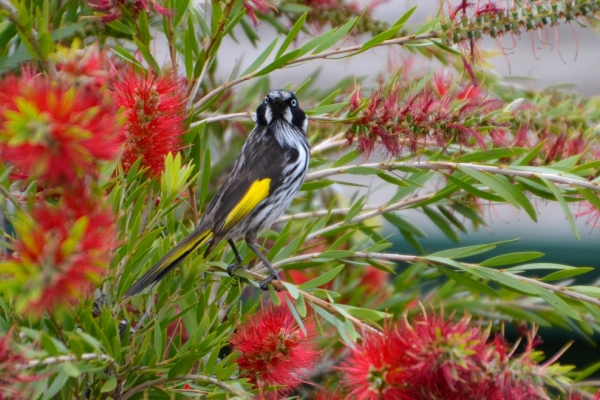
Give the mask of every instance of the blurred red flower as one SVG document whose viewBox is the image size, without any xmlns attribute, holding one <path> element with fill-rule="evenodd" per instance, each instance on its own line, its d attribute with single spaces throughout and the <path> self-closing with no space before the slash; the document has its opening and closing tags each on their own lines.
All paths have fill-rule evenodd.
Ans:
<svg viewBox="0 0 600 400">
<path fill-rule="evenodd" d="M 121 161 L 127 170 L 138 158 L 142 157 L 142 167 L 149 167 L 149 174 L 156 177 L 160 175 L 164 168 L 164 158 L 170 152 L 174 154 L 180 150 L 182 145 L 181 136 L 185 133 L 183 121 L 185 117 L 186 103 L 184 83 L 170 71 L 158 75 L 150 71 L 137 72 L 130 68 L 120 74 L 115 80 L 112 86 L 112 93 L 118 107 L 123 107 L 126 119 L 125 130 L 125 150 Z"/>
<path fill-rule="evenodd" d="M 121 18 L 123 12 L 122 8 L 126 9 L 134 19 L 143 10 L 147 12 L 153 11 L 164 16 L 172 15 L 172 11 L 159 4 L 154 0 L 87 0 L 87 3 L 92 9 L 101 13 L 100 20 L 104 22 L 110 22 Z"/>
<path fill-rule="evenodd" d="M 70 183 L 86 175 L 98 175 L 98 161 L 115 159 L 120 151 L 119 125 L 113 106 L 109 104 L 106 97 L 84 88 L 53 82 L 42 76 L 19 78 L 10 75 L 0 83 L 0 155 L 4 162 L 14 167 L 19 174 L 51 184 Z"/>
<path fill-rule="evenodd" d="M 105 50 L 100 51 L 98 46 L 90 46 L 86 48 L 81 48 L 81 41 L 75 40 L 70 47 L 63 47 L 59 46 L 54 56 L 57 72 L 57 78 L 67 84 L 79 86 L 85 86 L 88 90 L 99 91 L 104 89 L 110 77 L 116 69 L 110 64 L 109 59 Z"/>
<path fill-rule="evenodd" d="M 237 361 L 243 376 L 250 378 L 259 388 L 263 388 L 267 385 L 278 385 L 285 386 L 279 393 L 283 394 L 288 393 L 305 381 L 307 375 L 313 367 L 320 354 L 315 341 L 316 331 L 314 321 L 310 320 L 304 321 L 307 334 L 305 336 L 287 307 L 270 307 L 262 309 L 249 317 L 246 321 L 239 325 L 236 333 L 232 336 L 230 341 L 235 350 L 239 351 L 241 355 Z"/>
<path fill-rule="evenodd" d="M 21 354 L 15 353 L 12 349 L 12 337 L 13 331 L 9 330 L 0 340 L 0 399 L 24 399 L 28 397 L 22 385 L 42 378 L 39 376 L 25 373 L 19 366 L 24 364 L 26 360 Z"/>
<path fill-rule="evenodd" d="M 90 291 L 93 285 L 99 281 L 110 260 L 110 252 L 115 245 L 114 216 L 111 211 L 106 210 L 83 189 L 74 189 L 65 194 L 56 205 L 50 205 L 44 202 L 37 203 L 29 217 L 24 215 L 14 221 L 17 238 L 13 244 L 14 250 L 12 257 L 2 263 L 2 270 L 13 277 L 17 299 L 16 310 L 27 311 L 36 317 L 48 310 L 75 302 Z"/>
<path fill-rule="evenodd" d="M 257 18 L 256 11 L 265 14 L 271 9 L 277 12 L 277 8 L 271 4 L 266 0 L 243 0 L 243 4 L 245 8 L 255 27 L 257 27 L 259 23 L 258 16 Z"/>
</svg>

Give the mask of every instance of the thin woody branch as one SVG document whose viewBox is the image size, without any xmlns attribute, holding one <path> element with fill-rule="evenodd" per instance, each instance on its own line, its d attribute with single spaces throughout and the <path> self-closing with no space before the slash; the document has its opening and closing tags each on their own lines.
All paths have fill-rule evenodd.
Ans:
<svg viewBox="0 0 600 400">
<path fill-rule="evenodd" d="M 600 192 L 600 182 L 594 181 L 590 181 L 574 176 L 568 176 L 558 173 L 554 174 L 550 173 L 519 169 L 514 167 L 501 165 L 496 166 L 467 163 L 462 163 L 431 161 L 413 161 L 409 162 L 389 162 L 372 163 L 334 168 L 327 169 L 307 174 L 306 181 L 310 181 L 320 179 L 326 177 L 351 172 L 352 168 L 366 167 L 375 168 L 380 170 L 391 171 L 404 167 L 408 167 L 426 170 L 456 170 L 460 168 L 467 168 L 472 170 L 513 177 L 538 178 L 545 178 L 550 181 L 563 184 L 569 186 L 586 188 Z"/>
<path fill-rule="evenodd" d="M 278 68 L 278 69 L 282 69 L 288 66 L 298 64 L 317 59 L 327 59 L 333 56 L 356 52 L 360 52 L 362 45 L 355 45 L 357 46 L 352 46 L 328 51 L 316 54 L 300 57 L 289 61 Z M 260 70 L 255 72 L 242 76 L 225 83 L 208 93 L 194 105 L 195 110 L 199 108 L 221 92 L 229 88 L 258 76 Z M 438 36 L 438 32 L 430 32 L 419 35 L 414 35 L 383 41 L 372 48 L 377 47 L 396 45 L 400 45 L 421 40 L 431 39 Z"/>
</svg>

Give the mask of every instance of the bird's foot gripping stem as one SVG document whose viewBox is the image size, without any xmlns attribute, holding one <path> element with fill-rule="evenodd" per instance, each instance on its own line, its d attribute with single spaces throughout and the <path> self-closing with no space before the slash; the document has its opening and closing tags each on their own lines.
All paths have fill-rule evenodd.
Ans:
<svg viewBox="0 0 600 400">
<path fill-rule="evenodd" d="M 229 276 L 233 277 L 234 275 L 234 271 L 239 269 L 243 267 L 240 262 L 235 262 L 237 263 L 231 264 L 227 267 L 227 272 Z"/>
<path fill-rule="evenodd" d="M 269 290 L 268 289 L 269 284 L 274 280 L 279 280 L 279 278 L 278 274 L 276 274 L 270 273 L 268 277 L 259 284 L 260 288 L 265 291 Z"/>
</svg>

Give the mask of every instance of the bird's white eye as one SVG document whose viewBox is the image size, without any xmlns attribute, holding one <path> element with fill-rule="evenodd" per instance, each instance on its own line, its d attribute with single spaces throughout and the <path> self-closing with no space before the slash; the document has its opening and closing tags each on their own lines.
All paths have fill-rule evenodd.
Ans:
<svg viewBox="0 0 600 400">
<path fill-rule="evenodd" d="M 297 101 L 294 99 L 292 99 L 290 104 L 291 104 L 292 107 L 296 107 L 297 105 Z"/>
<path fill-rule="evenodd" d="M 269 101 L 269 97 L 267 97 L 269 96 L 265 97 L 264 102 L 264 104 L 267 104 Z"/>
</svg>

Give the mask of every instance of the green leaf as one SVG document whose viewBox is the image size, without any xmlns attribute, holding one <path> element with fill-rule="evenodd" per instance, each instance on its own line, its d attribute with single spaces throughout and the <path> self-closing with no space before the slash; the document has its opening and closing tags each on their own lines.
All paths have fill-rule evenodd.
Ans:
<svg viewBox="0 0 600 400">
<path fill-rule="evenodd" d="M 335 181 L 329 180 L 320 180 L 316 181 L 304 182 L 300 189 L 300 191 L 310 191 L 326 187 L 336 183 Z"/>
<path fill-rule="evenodd" d="M 545 145 L 547 140 L 544 140 L 535 147 L 532 149 L 525 155 L 511 164 L 511 166 L 521 166 L 528 165 L 539 153 L 543 148 Z"/>
<path fill-rule="evenodd" d="M 113 391 L 116 388 L 117 384 L 117 380 L 115 376 L 110 376 L 105 382 L 100 389 L 100 393 L 105 393 Z"/>
<path fill-rule="evenodd" d="M 326 41 L 333 35 L 340 32 L 348 32 L 355 24 L 359 17 L 355 17 L 340 28 L 336 30 L 336 29 L 329 30 L 318 36 L 314 38 L 305 44 L 299 49 L 300 51 L 299 56 L 305 55 L 312 50 L 319 46 Z"/>
<path fill-rule="evenodd" d="M 576 320 L 581 321 L 580 317 L 567 303 L 550 290 L 544 288 L 539 286 L 531 285 L 537 292 L 539 296 L 558 310 L 570 317 Z"/>
<path fill-rule="evenodd" d="M 354 255 L 354 251 L 346 250 L 330 250 L 319 254 L 318 258 L 325 259 L 339 259 L 347 257 Z"/>
<path fill-rule="evenodd" d="M 363 320 L 378 321 L 384 318 L 388 318 L 392 316 L 391 314 L 364 308 L 355 307 L 346 305 L 337 305 L 340 307 L 345 308 L 350 315 Z"/>
<path fill-rule="evenodd" d="M 464 274 L 459 273 L 448 268 L 439 265 L 435 267 L 451 279 L 463 285 L 468 288 L 473 290 L 477 292 L 486 294 L 492 297 L 498 297 L 500 296 L 498 292 L 483 283 L 476 280 Z"/>
<path fill-rule="evenodd" d="M 523 208 L 533 220 L 537 222 L 537 214 L 533 206 L 521 190 L 510 184 L 500 177 L 497 177 L 487 173 L 474 170 L 464 166 L 459 166 L 458 169 L 466 174 L 471 176 L 475 179 L 494 190 L 499 195 L 516 208 Z"/>
<path fill-rule="evenodd" d="M 480 263 L 480 266 L 488 267 L 492 267 L 501 266 L 520 263 L 525 262 L 542 257 L 545 253 L 535 252 L 518 252 L 516 253 L 506 254 L 490 258 Z"/>
<path fill-rule="evenodd" d="M 304 290 L 314 289 L 327 283 L 334 279 L 341 271 L 345 265 L 341 264 L 327 272 L 313 279 L 298 286 L 299 289 Z"/>
<path fill-rule="evenodd" d="M 437 40 L 431 39 L 431 42 L 435 45 L 443 50 L 452 54 L 462 56 L 462 53 L 455 49 Z"/>
<path fill-rule="evenodd" d="M 331 35 L 330 35 L 323 41 L 319 44 L 313 52 L 313 54 L 318 54 L 325 50 L 329 49 L 332 45 L 336 43 L 347 33 L 355 26 L 357 21 L 358 21 L 359 17 L 355 17 L 349 21 L 339 29 L 334 29 Z"/>
<path fill-rule="evenodd" d="M 349 169 L 344 170 L 345 173 L 353 175 L 377 175 L 379 171 L 379 169 L 377 168 L 361 166 L 354 166 L 352 167 L 347 168 Z"/>
<path fill-rule="evenodd" d="M 298 325 L 302 331 L 305 337 L 307 336 L 307 331 L 305 326 L 293 303 L 291 302 L 287 296 L 284 296 L 286 302 L 290 311 L 292 314 Z"/>
<path fill-rule="evenodd" d="M 430 254 L 430 256 L 449 258 L 451 259 L 468 257 L 490 251 L 496 248 L 497 244 L 487 244 L 483 245 L 475 245 L 456 248 L 441 251 Z"/>
<path fill-rule="evenodd" d="M 66 362 L 62 364 L 62 371 L 67 375 L 71 377 L 78 377 L 81 373 L 79 370 L 73 363 L 69 362 Z"/>
<path fill-rule="evenodd" d="M 253 72 L 260 67 L 269 56 L 275 47 L 280 37 L 276 37 L 265 49 L 255 60 L 240 76 L 244 76 Z"/>
<path fill-rule="evenodd" d="M 142 8 L 139 13 L 138 16 L 137 26 L 143 43 L 147 46 L 150 46 L 151 34 L 146 11 Z"/>
<path fill-rule="evenodd" d="M 106 23 L 106 25 L 115 30 L 125 34 L 128 35 L 132 36 L 136 34 L 135 30 L 119 21 L 120 20 L 115 20 L 110 22 Z"/>
<path fill-rule="evenodd" d="M 305 318 L 307 314 L 307 311 L 305 301 L 303 295 L 299 296 L 295 303 L 297 310 L 300 316 L 300 317 Z"/>
<path fill-rule="evenodd" d="M 578 166 L 568 171 L 569 174 L 576 174 L 580 172 L 586 172 L 585 175 L 588 175 L 587 170 L 597 171 L 599 167 L 600 169 L 600 160 L 594 160 L 596 161 L 589 162 Z"/>
<path fill-rule="evenodd" d="M 564 198 L 557 187 L 553 183 L 543 176 L 540 176 L 539 179 L 543 181 L 545 184 L 551 191 L 561 206 L 563 210 L 564 214 L 565 214 L 573 232 L 578 240 L 581 241 L 581 239 L 578 231 L 572 214 L 569 207 L 566 202 Z"/>
<path fill-rule="evenodd" d="M 365 43 L 361 47 L 361 51 L 364 51 L 370 48 L 378 45 L 384 41 L 390 39 L 396 35 L 405 23 L 412 15 L 417 8 L 416 5 L 411 8 L 398 19 L 391 28 L 377 35 Z"/>
<path fill-rule="evenodd" d="M 300 295 L 298 291 L 298 288 L 293 284 L 287 282 L 281 281 L 281 282 L 290 294 L 294 299 L 298 299 L 298 298 Z"/>
<path fill-rule="evenodd" d="M 298 13 L 305 12 L 309 12 L 313 10 L 312 8 L 301 4 L 295 3 L 284 3 L 277 6 L 280 11 L 285 12 Z"/>
<path fill-rule="evenodd" d="M 51 385 L 45 390 L 44 389 L 42 400 L 48 400 L 53 399 L 55 395 L 59 392 L 70 378 L 69 376 L 64 373 L 57 373 L 54 378 Z"/>
<path fill-rule="evenodd" d="M 283 42 L 278 51 L 275 58 L 279 58 L 285 51 L 295 38 L 303 26 L 305 21 L 307 17 L 306 11 L 295 23 Z"/>
<path fill-rule="evenodd" d="M 594 268 L 586 267 L 580 267 L 571 269 L 559 271 L 552 273 L 540 279 L 540 281 L 547 282 L 565 279 L 569 278 L 589 272 L 594 270 Z"/>
<path fill-rule="evenodd" d="M 281 305 L 281 300 L 277 293 L 273 287 L 272 285 L 268 285 L 268 289 L 271 300 L 273 304 L 277 307 Z"/>
<path fill-rule="evenodd" d="M 299 57 L 300 49 L 296 49 L 276 59 L 271 63 L 255 74 L 257 76 L 261 76 L 273 71 L 277 69 L 283 68 L 287 63 Z"/>
<path fill-rule="evenodd" d="M 506 271 L 517 272 L 532 270 L 548 269 L 555 270 L 567 270 L 574 269 L 574 267 L 566 265 L 553 263 L 533 263 L 529 264 L 525 264 L 513 267 L 506 269 Z"/>
<path fill-rule="evenodd" d="M 450 181 L 468 193 L 476 197 L 486 200 L 498 202 L 502 202 L 503 198 L 487 191 L 481 190 L 473 186 L 466 182 L 465 183 L 466 177 L 462 176 L 460 178 L 453 175 L 444 174 Z"/>
<path fill-rule="evenodd" d="M 160 73 L 160 68 L 157 62 L 152 54 L 149 50 L 140 40 L 135 37 L 133 37 L 133 39 L 140 53 L 144 59 L 156 73 Z"/>
<path fill-rule="evenodd" d="M 453 229 L 446 219 L 441 215 L 427 206 L 421 208 L 424 212 L 429 218 L 447 237 L 455 242 L 460 242 L 457 233 Z"/>
<path fill-rule="evenodd" d="M 349 151 L 344 155 L 336 160 L 331 166 L 331 168 L 335 168 L 343 166 L 353 161 L 360 156 L 360 153 L 355 149 Z"/>
<path fill-rule="evenodd" d="M 132 55 L 129 51 L 120 46 L 116 44 L 112 46 L 112 51 L 119 56 L 129 62 L 133 64 L 137 67 L 141 69 L 144 69 L 143 65 L 138 61 L 136 57 Z"/>
<path fill-rule="evenodd" d="M 193 355 L 193 352 L 185 352 L 182 357 L 177 360 L 173 366 L 169 370 L 168 375 L 169 379 L 189 372 L 192 366 L 195 361 L 196 360 L 188 355 Z"/>
<path fill-rule="evenodd" d="M 536 295 L 539 293 L 534 286 L 521 281 L 516 277 L 512 276 L 496 270 L 491 269 L 484 267 L 472 267 L 476 272 L 482 276 L 488 279 L 499 283 L 511 289 L 531 295 Z"/>
<path fill-rule="evenodd" d="M 596 298 L 600 298 L 600 289 L 599 287 L 589 286 L 582 286 L 576 285 L 574 286 L 570 286 L 566 288 L 570 290 L 584 295 L 585 295 Z"/>
<path fill-rule="evenodd" d="M 445 15 L 441 15 L 427 22 L 417 29 L 413 34 L 415 36 L 425 33 L 431 30 L 444 18 L 445 18 Z"/>
<path fill-rule="evenodd" d="M 527 152 L 527 149 L 521 148 L 493 148 L 488 150 L 477 151 L 467 154 L 462 154 L 452 159 L 452 161 L 459 163 L 467 163 L 478 162 L 476 163 L 486 162 L 503 158 L 507 158 L 516 156 Z"/>
<path fill-rule="evenodd" d="M 398 186 L 402 186 L 406 187 L 409 186 L 405 181 L 396 177 L 392 174 L 387 173 L 383 171 L 379 171 L 376 175 L 381 179 L 387 182 Z"/>
</svg>

